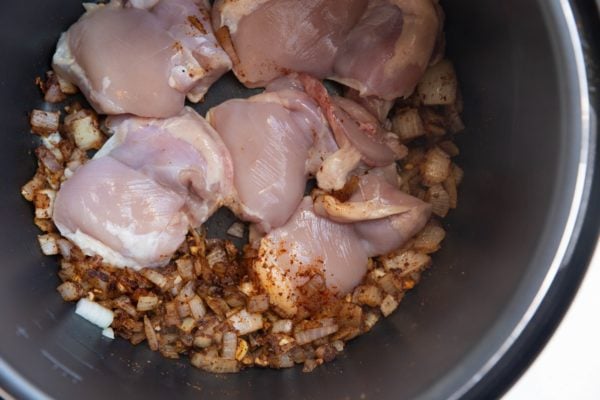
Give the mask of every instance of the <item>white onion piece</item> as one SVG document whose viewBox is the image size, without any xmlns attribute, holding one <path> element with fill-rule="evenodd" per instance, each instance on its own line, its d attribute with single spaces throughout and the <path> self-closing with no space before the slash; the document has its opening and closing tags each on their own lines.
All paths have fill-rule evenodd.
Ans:
<svg viewBox="0 0 600 400">
<path fill-rule="evenodd" d="M 320 321 L 321 325 L 320 327 L 308 329 L 302 331 L 298 331 L 293 335 L 298 345 L 303 345 L 327 336 L 338 331 L 339 328 L 337 324 L 334 323 L 333 319 L 329 318 Z"/>
<path fill-rule="evenodd" d="M 38 235 L 38 240 L 41 250 L 44 255 L 56 255 L 59 253 L 59 249 L 56 235 L 52 234 Z"/>
<path fill-rule="evenodd" d="M 236 222 L 231 225 L 227 231 L 227 234 L 234 237 L 239 238 L 243 238 L 244 234 L 245 227 L 243 226 L 245 225 L 240 222 Z"/>
<path fill-rule="evenodd" d="M 85 298 L 83 298 L 78 301 L 76 308 L 75 313 L 85 319 L 103 329 L 107 328 L 111 325 L 113 321 L 114 315 L 112 311 L 96 303 Z"/>
<path fill-rule="evenodd" d="M 241 336 L 258 330 L 263 327 L 262 314 L 250 313 L 243 308 L 241 311 L 229 317 L 228 319 L 231 324 Z"/>
<path fill-rule="evenodd" d="M 282 319 L 274 322 L 272 326 L 271 331 L 273 333 L 290 333 L 293 327 L 293 323 L 292 320 L 286 319 Z"/>
<path fill-rule="evenodd" d="M 236 352 L 237 348 L 237 335 L 232 332 L 227 332 L 223 334 L 223 339 L 222 358 L 231 360 L 235 359 Z"/>
<path fill-rule="evenodd" d="M 115 338 L 114 331 L 111 327 L 103 329 L 102 334 L 104 336 L 110 339 L 114 339 Z"/>
<path fill-rule="evenodd" d="M 199 296 L 195 295 L 189 302 L 190 311 L 192 316 L 195 320 L 199 320 L 205 316 L 206 312 L 206 308 L 202 300 Z"/>
</svg>

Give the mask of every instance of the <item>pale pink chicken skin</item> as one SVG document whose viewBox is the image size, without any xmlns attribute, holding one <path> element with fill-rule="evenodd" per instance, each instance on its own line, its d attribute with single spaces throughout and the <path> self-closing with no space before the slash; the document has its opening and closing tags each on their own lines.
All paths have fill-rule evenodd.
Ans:
<svg viewBox="0 0 600 400">
<path fill-rule="evenodd" d="M 165 118 L 177 115 L 183 107 L 187 94 L 194 101 L 199 101 L 209 86 L 232 66 L 227 54 L 218 46 L 207 16 L 204 2 L 195 3 L 191 0 L 163 0 L 151 10 L 130 7 L 124 8 L 116 1 L 104 6 L 93 7 L 61 36 L 53 60 L 53 68 L 60 77 L 78 86 L 90 103 L 101 114 L 132 114 L 145 117 Z"/>
<path fill-rule="evenodd" d="M 173 191 L 160 185 L 140 172 L 128 167 L 111 157 L 105 157 L 91 161 L 79 168 L 71 178 L 62 184 L 55 201 L 53 220 L 62 235 L 77 244 L 86 255 L 100 255 L 106 262 L 116 266 L 136 268 L 159 266 L 164 265 L 184 240 L 189 227 L 188 218 L 181 211 L 186 199 Z"/>
<path fill-rule="evenodd" d="M 266 86 L 270 81 L 294 71 L 304 72 L 323 78 L 331 74 L 337 50 L 350 30 L 357 22 L 366 8 L 367 0 L 264 0 L 255 2 L 231 0 L 217 0 L 213 8 L 213 23 L 216 31 L 226 27 L 229 33 L 226 37 L 231 42 L 230 46 L 225 45 L 234 61 L 233 69 L 238 79 L 248 87 Z"/>
<path fill-rule="evenodd" d="M 96 158 L 108 155 L 118 158 L 134 168 L 144 170 L 161 184 L 169 187 L 186 197 L 186 211 L 193 225 L 200 226 L 222 205 L 231 203 L 234 196 L 233 179 L 234 174 L 231 156 L 221 138 L 209 123 L 192 109 L 187 106 L 178 116 L 167 119 L 151 119 L 122 116 L 108 118 L 105 124 L 112 133 L 112 137 L 96 155 Z M 163 140 L 169 140 L 168 145 L 160 145 Z"/>
<path fill-rule="evenodd" d="M 269 295 L 270 301 L 281 314 L 292 318 L 303 304 L 312 303 L 315 299 L 306 298 L 301 289 L 310 280 L 315 277 L 324 279 L 326 287 L 331 293 L 341 295 L 349 292 L 359 284 L 367 270 L 368 257 L 351 225 L 337 223 L 314 213 L 311 198 L 305 197 L 286 225 L 274 230 L 261 241 L 258 258 L 253 268 L 261 284 Z"/>
<path fill-rule="evenodd" d="M 219 39 L 234 61 L 234 71 L 241 82 L 250 87 L 264 86 L 276 78 L 294 71 L 308 73 L 320 79 L 330 78 L 357 90 L 363 98 L 369 96 L 389 100 L 409 96 L 414 90 L 429 63 L 438 59 L 443 49 L 443 14 L 436 0 L 312 0 L 308 1 L 280 0 L 243 1 L 235 0 L 218 0 L 213 9 L 213 23 L 219 34 Z"/>
<path fill-rule="evenodd" d="M 325 302 L 328 298 L 322 296 L 315 300 L 302 288 L 316 276 L 324 281 L 325 287 L 331 295 L 342 295 L 351 291 L 359 284 L 367 270 L 368 258 L 387 254 L 401 247 L 424 227 L 431 214 L 431 206 L 399 190 L 392 168 L 372 170 L 359 176 L 358 189 L 347 202 L 324 206 L 321 200 L 329 195 L 316 194 L 314 199 L 305 196 L 299 207 L 285 225 L 274 230 L 261 240 L 258 258 L 252 267 L 262 286 L 268 294 L 271 302 L 281 314 L 287 317 L 294 317 L 301 307 L 315 306 L 314 302 Z"/>
<path fill-rule="evenodd" d="M 442 22 L 436 10 L 437 0 L 369 0 L 368 8 L 358 23 L 352 29 L 341 46 L 336 56 L 333 74 L 331 78 L 359 91 L 361 96 L 375 96 L 385 100 L 407 97 L 412 93 L 430 62 L 437 42 Z"/>
<path fill-rule="evenodd" d="M 75 171 L 74 175 L 63 184 L 57 196 L 54 221 L 63 235 L 70 239 L 89 255 L 98 255 L 115 266 L 136 268 L 160 266 L 165 264 L 183 241 L 189 228 L 201 226 L 216 209 L 231 198 L 233 172 L 229 154 L 217 134 L 203 118 L 188 108 L 177 117 L 164 120 L 157 120 L 129 117 L 117 117 L 107 121 L 114 134 L 90 162 Z"/>
<path fill-rule="evenodd" d="M 243 219 L 258 224 L 264 232 L 283 225 L 289 218 L 297 207 L 303 197 L 308 176 L 316 171 L 326 152 L 335 150 L 335 145 L 325 120 L 315 103 L 304 92 L 291 88 L 290 83 L 280 82 L 279 91 L 268 91 L 250 98 L 230 100 L 210 110 L 207 115 L 208 120 L 219 134 L 230 152 L 234 163 L 234 185 L 238 195 L 237 202 L 230 207 Z"/>
</svg>

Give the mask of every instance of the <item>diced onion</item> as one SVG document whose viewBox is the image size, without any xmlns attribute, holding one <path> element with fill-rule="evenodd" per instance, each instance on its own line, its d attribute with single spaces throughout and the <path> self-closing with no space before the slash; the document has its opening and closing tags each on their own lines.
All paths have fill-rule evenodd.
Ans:
<svg viewBox="0 0 600 400">
<path fill-rule="evenodd" d="M 152 351 L 157 351 L 159 347 L 158 339 L 155 331 L 153 326 L 152 326 L 151 322 L 147 316 L 144 316 L 144 330 L 148 343 L 149 346 Z"/>
<path fill-rule="evenodd" d="M 338 325 L 333 323 L 327 324 L 322 323 L 322 326 L 315 328 L 303 330 L 295 333 L 294 337 L 298 345 L 303 345 L 327 336 L 338 331 Z"/>
<path fill-rule="evenodd" d="M 75 313 L 85 319 L 103 329 L 108 328 L 112 324 L 114 316 L 113 312 L 97 303 L 91 301 L 86 298 L 81 298 L 77 304 L 76 308 Z"/>
<path fill-rule="evenodd" d="M 195 295 L 188 303 L 190 308 L 190 312 L 193 318 L 197 320 L 201 319 L 205 316 L 206 312 L 206 308 L 202 300 L 199 296 Z"/>
<path fill-rule="evenodd" d="M 40 135 L 47 135 L 54 132 L 57 132 L 59 128 L 60 118 L 60 112 L 51 112 L 40 110 L 33 110 L 30 116 L 30 123 L 32 131 Z"/>
<path fill-rule="evenodd" d="M 249 298 L 247 308 L 250 313 L 261 313 L 266 311 L 269 307 L 269 300 L 267 294 L 262 294 L 254 296 Z"/>
<path fill-rule="evenodd" d="M 34 197 L 35 211 L 35 217 L 41 219 L 48 219 L 52 218 L 53 212 L 54 202 L 56 195 L 56 191 L 49 189 L 45 189 L 43 190 L 39 190 Z"/>
<path fill-rule="evenodd" d="M 239 365 L 236 359 L 230 360 L 221 358 L 200 353 L 194 353 L 191 357 L 191 363 L 196 367 L 212 373 L 234 373 L 239 371 Z"/>
<path fill-rule="evenodd" d="M 115 338 L 114 331 L 113 329 L 109 327 L 102 330 L 102 335 L 110 339 L 114 339 Z"/>
<path fill-rule="evenodd" d="M 386 317 L 388 316 L 398 307 L 399 303 L 393 296 L 389 295 L 387 295 L 383 300 L 380 305 L 380 309 L 383 315 Z"/>
<path fill-rule="evenodd" d="M 235 359 L 236 352 L 237 348 L 237 335 L 232 332 L 227 332 L 223 334 L 223 338 L 222 340 L 223 344 L 221 356 L 225 359 L 231 359 L 229 360 Z"/>
<path fill-rule="evenodd" d="M 274 322 L 272 326 L 271 331 L 273 333 L 288 333 L 292 332 L 293 324 L 292 320 L 286 319 L 282 319 Z"/>
<path fill-rule="evenodd" d="M 455 71 L 452 63 L 448 60 L 443 60 L 438 63 L 428 68 L 417 88 L 418 95 L 424 105 L 449 105 L 456 103 L 458 85 Z"/>
<path fill-rule="evenodd" d="M 410 140 L 425 134 L 425 130 L 422 119 L 417 109 L 413 108 L 398 111 L 392 120 L 392 130 L 399 135 L 400 139 L 405 140 Z"/>
<path fill-rule="evenodd" d="M 57 255 L 59 252 L 58 239 L 56 234 L 49 233 L 51 234 L 38 235 L 38 240 L 41 250 L 44 255 Z"/>
<path fill-rule="evenodd" d="M 423 182 L 427 187 L 441 183 L 447 179 L 451 171 L 451 161 L 449 156 L 444 151 L 437 147 L 434 147 L 427 152 L 425 156 L 425 161 L 421 166 L 421 171 Z"/>
<path fill-rule="evenodd" d="M 81 297 L 81 289 L 77 284 L 73 282 L 67 281 L 58 286 L 57 289 L 61 296 L 65 301 L 75 301 Z"/>
<path fill-rule="evenodd" d="M 73 138 L 77 147 L 84 151 L 100 148 L 104 142 L 102 133 L 99 127 L 96 115 L 87 110 L 81 110 L 73 114 L 68 115 L 65 119 L 65 126 Z"/>
<path fill-rule="evenodd" d="M 158 297 L 153 295 L 149 295 L 151 296 L 140 296 L 138 299 L 137 305 L 136 307 L 137 311 L 143 312 L 153 310 L 158 305 L 158 301 L 159 301 Z"/>
<path fill-rule="evenodd" d="M 441 243 L 445 237 L 445 233 L 444 229 L 440 226 L 430 223 L 416 236 L 413 246 L 415 250 L 425 253 L 432 253 L 438 251 Z"/>
<path fill-rule="evenodd" d="M 262 314 L 253 313 L 249 313 L 247 310 L 243 309 L 242 310 L 228 318 L 229 321 L 233 327 L 241 335 L 245 335 L 263 328 L 263 324 Z"/>
<path fill-rule="evenodd" d="M 401 270 L 403 276 L 407 275 L 413 272 L 416 272 L 428 266 L 432 259 L 428 255 L 416 252 L 412 250 L 405 250 L 391 256 L 381 258 L 381 262 L 386 270 Z"/>
<path fill-rule="evenodd" d="M 432 205 L 432 212 L 442 218 L 446 216 L 450 208 L 450 197 L 442 185 L 436 184 L 438 185 L 431 186 L 427 192 L 426 201 Z"/>
<path fill-rule="evenodd" d="M 140 272 L 142 276 L 143 276 L 151 282 L 162 290 L 165 288 L 168 282 L 166 277 L 162 274 L 152 269 L 144 268 L 146 269 L 141 270 Z"/>
<path fill-rule="evenodd" d="M 243 226 L 245 225 L 240 222 L 236 222 L 231 225 L 227 231 L 227 234 L 234 237 L 239 238 L 243 238 L 244 234 L 245 227 Z"/>
</svg>

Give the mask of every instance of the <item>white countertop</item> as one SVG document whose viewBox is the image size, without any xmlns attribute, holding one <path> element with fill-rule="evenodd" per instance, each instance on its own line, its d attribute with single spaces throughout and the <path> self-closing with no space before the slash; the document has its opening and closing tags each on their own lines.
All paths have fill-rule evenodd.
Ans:
<svg viewBox="0 0 600 400">
<path fill-rule="evenodd" d="M 562 400 L 566 399 L 587 400 L 600 400 L 600 244 L 599 244 L 582 284 L 572 304 L 557 330 L 539 356 L 516 384 L 508 392 L 502 400 Z"/>
</svg>

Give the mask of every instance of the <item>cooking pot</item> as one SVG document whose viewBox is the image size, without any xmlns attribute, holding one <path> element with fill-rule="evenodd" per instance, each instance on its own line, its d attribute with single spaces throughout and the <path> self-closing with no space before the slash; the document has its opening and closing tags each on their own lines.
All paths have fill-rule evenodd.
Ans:
<svg viewBox="0 0 600 400">
<path fill-rule="evenodd" d="M 447 239 L 420 285 L 406 296 L 398 310 L 369 333 L 352 341 L 338 359 L 307 374 L 296 368 L 280 371 L 255 369 L 228 376 L 217 376 L 192 368 L 186 360 L 166 360 L 143 345 L 134 347 L 124 340 L 103 339 L 98 329 L 75 315 L 73 305 L 64 303 L 55 289 L 58 283 L 56 260 L 42 256 L 38 247 L 31 205 L 21 198 L 19 188 L 35 173 L 34 138 L 29 134 L 27 111 L 44 106 L 33 79 L 46 71 L 58 37 L 83 11 L 79 0 L 32 0 L 4 2 L 0 5 L 0 46 L 4 58 L 0 66 L 0 122 L 2 128 L 0 216 L 0 388 L 19 398 L 121 398 L 318 399 L 479 398 L 499 395 L 526 367 L 556 326 L 583 275 L 598 236 L 599 186 L 595 128 L 579 27 L 597 28 L 597 10 L 590 0 L 572 6 L 567 0 L 511 1 L 458 0 L 442 2 L 447 14 L 448 55 L 456 65 L 465 103 L 466 131 L 457 138 L 461 153 L 458 162 L 466 172 L 457 210 L 447 219 Z M 229 76 L 218 83 L 198 110 L 202 112 L 229 97 L 239 97 L 247 93 Z M 213 232 L 229 224 L 226 213 L 211 222 Z"/>
</svg>

